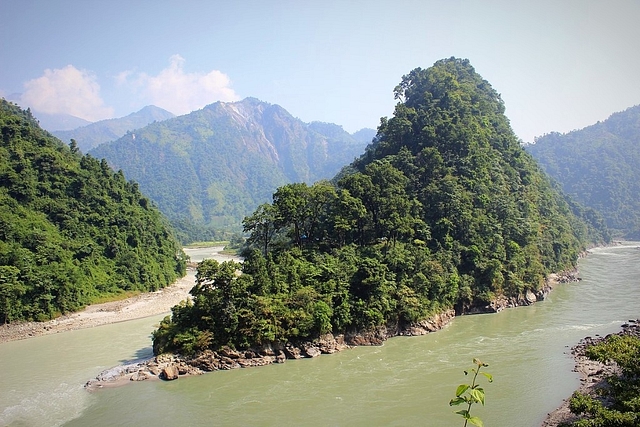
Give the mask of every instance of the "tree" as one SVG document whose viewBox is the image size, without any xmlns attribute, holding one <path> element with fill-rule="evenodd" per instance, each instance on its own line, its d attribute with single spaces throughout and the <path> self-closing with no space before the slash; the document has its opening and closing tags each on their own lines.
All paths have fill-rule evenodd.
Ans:
<svg viewBox="0 0 640 427">
<path fill-rule="evenodd" d="M 3 323 L 8 324 L 13 318 L 20 317 L 21 312 L 21 308 L 19 303 L 20 297 L 24 294 L 26 289 L 19 279 L 20 270 L 16 267 L 3 265 L 5 266 L 0 266 L 0 315 L 4 318 Z"/>
<path fill-rule="evenodd" d="M 304 223 L 308 218 L 310 214 L 309 197 L 309 189 L 307 185 L 303 183 L 296 183 L 292 184 L 288 184 L 278 189 L 273 196 L 273 204 L 276 215 L 276 223 L 281 227 L 290 227 L 294 243 L 298 248 L 302 248 L 302 239 L 307 237 L 303 232 Z"/>
<path fill-rule="evenodd" d="M 248 245 L 258 245 L 266 258 L 269 250 L 269 245 L 272 239 L 278 230 L 276 223 L 276 212 L 274 206 L 270 204 L 263 204 L 258 207 L 254 213 L 243 220 L 243 232 L 251 234 L 247 242 Z"/>
</svg>

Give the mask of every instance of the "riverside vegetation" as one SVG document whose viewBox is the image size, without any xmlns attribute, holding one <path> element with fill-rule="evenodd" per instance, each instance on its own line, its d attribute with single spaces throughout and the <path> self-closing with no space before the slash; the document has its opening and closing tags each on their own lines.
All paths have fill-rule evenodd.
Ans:
<svg viewBox="0 0 640 427">
<path fill-rule="evenodd" d="M 634 427 L 640 425 L 640 357 L 640 326 L 637 320 L 629 324 L 624 325 L 622 332 L 597 339 L 587 338 L 583 344 L 577 348 L 578 355 L 608 365 L 608 369 L 600 369 L 600 372 L 607 372 L 594 389 L 592 393 L 578 391 L 574 393 L 569 402 L 569 407 L 572 413 L 579 415 L 578 420 L 570 423 L 561 424 L 567 427 Z"/>
<path fill-rule="evenodd" d="M 162 215 L 140 191 L 135 183 L 127 181 L 122 172 L 114 172 L 104 160 L 100 161 L 88 155 L 81 156 L 74 141 L 68 146 L 40 128 L 30 112 L 2 99 L 0 103 L 0 312 L 0 324 L 18 320 L 47 320 L 62 314 L 78 310 L 91 303 L 132 293 L 157 290 L 166 286 L 185 273 L 185 256 Z"/>
<path fill-rule="evenodd" d="M 405 76 L 394 91 L 398 101 L 393 118 L 382 118 L 376 138 L 363 154 L 331 182 L 287 184 L 277 189 L 270 204 L 263 204 L 243 222 L 247 238 L 244 263 L 206 261 L 200 264 L 192 300 L 176 306 L 153 334 L 154 351 L 189 354 L 226 348 L 244 349 L 312 340 L 326 333 L 351 334 L 362 332 L 384 337 L 399 333 L 439 313 L 495 310 L 505 306 L 530 303 L 543 293 L 547 274 L 574 268 L 579 253 L 591 242 L 607 242 L 610 238 L 599 215 L 564 197 L 537 166 L 532 157 L 523 150 L 510 127 L 499 94 L 464 60 L 452 58 L 439 61 L 428 69 L 415 69 Z"/>
</svg>

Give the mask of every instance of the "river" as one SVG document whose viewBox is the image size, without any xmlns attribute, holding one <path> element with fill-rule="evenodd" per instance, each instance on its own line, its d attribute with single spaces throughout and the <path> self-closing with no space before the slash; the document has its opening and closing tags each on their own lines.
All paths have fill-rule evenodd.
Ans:
<svg viewBox="0 0 640 427">
<path fill-rule="evenodd" d="M 127 361 L 151 355 L 150 333 L 163 315 L 149 318 L 0 344 L 0 426 L 274 426 L 279 425 L 330 426 L 458 426 L 462 420 L 448 405 L 458 384 L 468 381 L 462 371 L 472 367 L 472 358 L 478 357 L 490 365 L 487 369 L 496 381 L 485 385 L 486 407 L 472 410 L 489 426 L 536 426 L 580 384 L 568 350 L 585 336 L 615 332 L 625 320 L 640 318 L 640 251 L 636 242 L 619 246 L 596 249 L 579 263 L 581 282 L 559 285 L 544 302 L 499 313 L 458 317 L 442 331 L 421 337 L 395 337 L 379 347 L 358 347 L 337 354 L 264 367 L 212 373 L 170 382 L 148 381 L 90 393 L 83 389 L 83 384 L 102 370 Z"/>
</svg>

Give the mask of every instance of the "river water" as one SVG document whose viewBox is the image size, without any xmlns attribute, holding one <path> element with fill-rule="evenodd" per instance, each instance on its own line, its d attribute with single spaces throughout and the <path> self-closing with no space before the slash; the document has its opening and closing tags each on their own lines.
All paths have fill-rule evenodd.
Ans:
<svg viewBox="0 0 640 427">
<path fill-rule="evenodd" d="M 558 286 L 544 302 L 495 314 L 458 317 L 442 331 L 421 337 L 395 337 L 380 347 L 358 347 L 337 354 L 264 367 L 212 373 L 171 382 L 149 381 L 88 393 L 82 385 L 102 370 L 127 361 L 151 355 L 150 333 L 163 316 L 149 318 L 7 343 L 0 345 L 0 426 L 274 426 L 278 425 L 331 426 L 458 426 L 462 420 L 448 405 L 458 384 L 468 381 L 462 371 L 472 367 L 472 358 L 477 357 L 489 364 L 488 370 L 496 381 L 485 385 L 486 407 L 472 410 L 472 414 L 480 416 L 487 426 L 536 426 L 580 384 L 569 351 L 582 337 L 615 332 L 625 320 L 640 318 L 640 250 L 637 243 L 626 243 L 620 246 L 596 249 L 579 264 L 582 281 Z"/>
</svg>

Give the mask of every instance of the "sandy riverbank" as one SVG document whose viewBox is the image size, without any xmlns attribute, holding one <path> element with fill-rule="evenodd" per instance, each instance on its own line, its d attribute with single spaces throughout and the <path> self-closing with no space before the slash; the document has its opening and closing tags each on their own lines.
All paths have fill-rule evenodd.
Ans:
<svg viewBox="0 0 640 427">
<path fill-rule="evenodd" d="M 79 312 L 72 313 L 47 322 L 29 322 L 15 323 L 0 326 L 0 343 L 73 330 L 87 328 L 152 316 L 170 312 L 171 308 L 175 305 L 189 297 L 189 292 L 195 284 L 195 271 L 189 269 L 186 276 L 178 280 L 171 285 L 159 291 L 140 294 L 123 300 L 91 305 Z"/>
<path fill-rule="evenodd" d="M 73 330 L 93 327 L 152 316 L 170 312 L 171 308 L 180 302 L 190 297 L 189 292 L 195 284 L 195 262 L 187 269 L 187 275 L 165 288 L 155 292 L 143 293 L 127 299 L 100 304 L 90 305 L 81 311 L 65 315 L 47 322 L 22 322 L 5 325 L 0 325 L 0 343 Z M 230 260 L 241 261 L 237 257 L 220 253 L 224 246 L 216 246 L 191 249 L 185 249 L 186 253 L 192 257 L 192 261 L 200 261 L 204 258 L 216 259 L 220 262 Z"/>
</svg>

